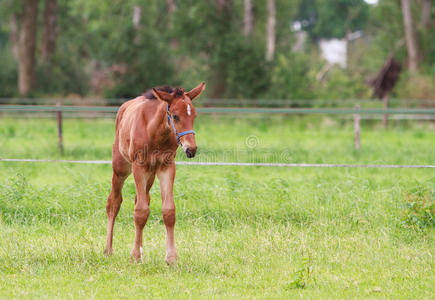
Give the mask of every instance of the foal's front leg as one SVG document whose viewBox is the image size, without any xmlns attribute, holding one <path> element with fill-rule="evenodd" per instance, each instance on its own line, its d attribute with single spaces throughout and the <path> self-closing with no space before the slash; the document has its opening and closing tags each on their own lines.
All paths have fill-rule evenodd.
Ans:
<svg viewBox="0 0 435 300">
<path fill-rule="evenodd" d="M 177 260 L 177 254 L 175 246 L 174 234 L 175 216 L 175 205 L 173 197 L 173 184 L 175 176 L 175 164 L 162 166 L 157 172 L 157 176 L 160 182 L 160 187 L 162 199 L 162 211 L 163 219 L 166 229 L 166 257 L 165 259 L 168 264 L 174 264 Z"/>
<path fill-rule="evenodd" d="M 141 257 L 141 251 L 143 240 L 143 229 L 147 221 L 150 211 L 150 198 L 149 191 L 154 181 L 155 173 L 152 172 L 141 166 L 133 165 L 133 174 L 135 182 L 136 190 L 136 198 L 134 212 L 135 234 L 135 239 L 133 248 L 131 254 L 136 261 L 140 261 Z"/>
</svg>

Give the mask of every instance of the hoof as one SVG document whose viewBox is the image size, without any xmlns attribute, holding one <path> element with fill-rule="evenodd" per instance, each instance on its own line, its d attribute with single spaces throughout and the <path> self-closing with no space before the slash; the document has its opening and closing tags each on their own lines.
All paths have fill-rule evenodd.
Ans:
<svg viewBox="0 0 435 300">
<path fill-rule="evenodd" d="M 134 249 L 133 249 L 131 253 L 131 257 L 130 262 L 133 263 L 140 263 L 141 261 L 142 256 L 143 252 L 142 246 L 138 251 Z"/>
<path fill-rule="evenodd" d="M 107 247 L 104 251 L 104 255 L 107 256 L 111 256 L 113 252 L 113 250 L 111 249 L 107 249 Z"/>
<path fill-rule="evenodd" d="M 166 255 L 165 260 L 168 265 L 172 265 L 176 264 L 177 260 L 177 254 L 169 254 L 171 255 Z"/>
<path fill-rule="evenodd" d="M 134 264 L 138 263 L 137 264 L 141 263 L 141 258 L 138 258 L 132 255 L 130 258 L 130 263 L 132 264 Z"/>
</svg>

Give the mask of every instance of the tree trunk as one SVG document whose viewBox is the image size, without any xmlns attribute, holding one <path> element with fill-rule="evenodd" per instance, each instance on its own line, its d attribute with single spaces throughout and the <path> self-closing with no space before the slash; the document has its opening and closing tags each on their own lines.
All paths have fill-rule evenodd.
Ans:
<svg viewBox="0 0 435 300">
<path fill-rule="evenodd" d="M 276 15 L 275 0 L 267 0 L 268 17 L 267 21 L 266 30 L 266 61 L 272 61 L 274 57 L 275 47 L 275 35 Z"/>
<path fill-rule="evenodd" d="M 384 103 L 384 108 L 386 111 L 389 107 L 389 94 L 388 92 L 384 95 L 383 99 Z M 383 119 L 383 127 L 386 129 L 388 125 L 388 114 L 384 114 Z"/>
<path fill-rule="evenodd" d="M 213 54 L 217 55 L 216 60 L 211 66 L 210 79 L 211 84 L 210 89 L 210 98 L 219 98 L 225 95 L 226 91 L 227 67 L 225 59 L 222 59 L 222 53 L 215 53 Z M 216 29 L 223 35 L 227 34 L 228 31 L 229 33 L 231 20 L 233 15 L 231 10 L 232 8 L 232 0 L 217 0 L 217 9 L 216 14 L 219 19 L 219 23 L 216 23 Z"/>
<path fill-rule="evenodd" d="M 141 27 L 142 9 L 140 5 L 134 5 L 133 9 L 132 18 L 132 22 L 135 29 L 133 41 L 133 43 L 137 45 L 140 42 L 141 38 L 140 33 L 139 31 Z"/>
<path fill-rule="evenodd" d="M 56 36 L 57 30 L 57 0 L 46 0 L 45 2 L 44 15 L 42 35 L 41 56 L 41 60 L 45 60 L 51 58 L 55 51 Z"/>
<path fill-rule="evenodd" d="M 168 19 L 169 21 L 169 29 L 173 29 L 173 16 L 176 9 L 176 5 L 175 0 L 167 0 Z"/>
<path fill-rule="evenodd" d="M 171 31 L 170 45 L 171 49 L 176 49 L 178 46 L 178 42 L 176 38 L 172 35 L 172 33 L 174 26 L 174 15 L 176 8 L 176 4 L 175 0 L 167 0 L 168 20 L 168 26 L 170 33 Z"/>
<path fill-rule="evenodd" d="M 19 68 L 18 88 L 20 96 L 26 96 L 32 88 L 34 86 L 35 78 L 34 70 L 35 64 L 36 36 L 37 28 L 38 0 L 24 0 L 24 6 L 19 45 Z"/>
<path fill-rule="evenodd" d="M 254 26 L 254 14 L 253 9 L 252 0 L 244 0 L 244 11 L 243 30 L 243 34 L 246 36 L 250 36 L 253 34 Z"/>
<path fill-rule="evenodd" d="M 412 0 L 401 0 L 404 25 L 408 57 L 408 64 L 409 72 L 413 73 L 417 71 L 418 67 L 418 47 L 415 29 L 413 24 L 411 8 L 411 4 Z"/>
<path fill-rule="evenodd" d="M 220 10 L 223 10 L 227 5 L 228 7 L 229 3 L 233 0 L 217 0 L 218 6 Z"/>
<path fill-rule="evenodd" d="M 427 30 L 430 28 L 431 18 L 432 4 L 432 0 L 423 0 L 422 7 L 421 22 L 420 26 L 425 29 Z"/>
<path fill-rule="evenodd" d="M 142 15 L 142 9 L 139 5 L 135 5 L 133 8 L 132 22 L 133 22 L 134 27 L 138 30 L 140 27 L 140 23 Z"/>
<path fill-rule="evenodd" d="M 19 51 L 19 30 L 17 14 L 13 13 L 10 18 L 9 23 L 9 30 L 10 30 L 9 34 L 9 38 L 11 45 L 11 50 L 12 54 L 15 59 L 18 59 Z"/>
</svg>

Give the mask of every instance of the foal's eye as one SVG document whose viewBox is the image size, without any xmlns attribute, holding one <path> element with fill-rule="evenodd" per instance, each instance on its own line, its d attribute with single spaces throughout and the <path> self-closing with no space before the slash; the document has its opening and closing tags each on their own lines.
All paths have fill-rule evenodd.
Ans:
<svg viewBox="0 0 435 300">
<path fill-rule="evenodd" d="M 173 117 L 175 121 L 179 121 L 180 119 L 178 115 L 173 115 Z"/>
</svg>

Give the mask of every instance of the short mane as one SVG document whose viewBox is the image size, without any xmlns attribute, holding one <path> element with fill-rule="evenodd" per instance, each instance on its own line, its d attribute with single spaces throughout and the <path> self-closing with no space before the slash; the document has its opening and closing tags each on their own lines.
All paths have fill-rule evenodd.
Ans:
<svg viewBox="0 0 435 300">
<path fill-rule="evenodd" d="M 184 94 L 184 90 L 181 88 L 175 88 L 168 86 L 163 86 L 159 87 L 154 88 L 159 91 L 168 92 L 166 93 L 171 93 L 175 92 L 176 97 L 177 96 L 181 96 Z M 156 99 L 152 91 L 152 89 L 150 89 L 143 93 L 143 96 L 147 99 L 153 100 Z"/>
</svg>

